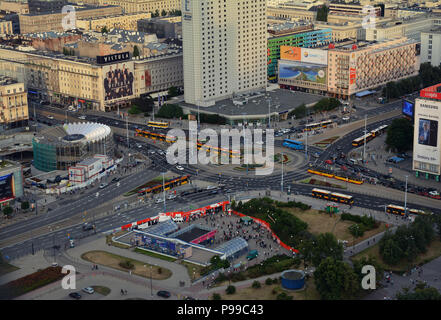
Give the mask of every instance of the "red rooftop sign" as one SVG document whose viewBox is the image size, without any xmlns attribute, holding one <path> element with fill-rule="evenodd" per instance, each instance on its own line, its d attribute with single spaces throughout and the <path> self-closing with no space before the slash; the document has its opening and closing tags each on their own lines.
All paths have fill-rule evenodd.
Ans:
<svg viewBox="0 0 441 320">
<path fill-rule="evenodd" d="M 420 97 L 425 98 L 440 100 L 441 100 L 441 83 L 436 85 L 420 90 Z"/>
</svg>

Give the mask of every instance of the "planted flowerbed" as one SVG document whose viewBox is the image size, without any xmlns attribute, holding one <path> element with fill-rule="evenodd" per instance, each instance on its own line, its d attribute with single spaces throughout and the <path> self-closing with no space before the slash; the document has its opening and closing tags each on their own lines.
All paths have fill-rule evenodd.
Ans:
<svg viewBox="0 0 441 320">
<path fill-rule="evenodd" d="M 61 272 L 62 268 L 59 266 L 55 267 L 49 267 L 45 269 L 36 272 L 10 282 L 1 286 L 0 287 L 0 299 L 6 300 L 13 299 L 26 293 L 34 290 L 54 282 L 62 279 L 66 275 Z"/>
</svg>

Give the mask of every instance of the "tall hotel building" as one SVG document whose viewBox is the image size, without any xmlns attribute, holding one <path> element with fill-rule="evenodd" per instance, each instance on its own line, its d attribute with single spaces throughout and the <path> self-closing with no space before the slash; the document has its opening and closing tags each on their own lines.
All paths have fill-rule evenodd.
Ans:
<svg viewBox="0 0 441 320">
<path fill-rule="evenodd" d="M 235 94 L 260 90 L 266 88 L 267 70 L 267 35 L 266 0 L 183 0 L 182 5 L 183 50 L 185 102 L 201 106 L 209 106 L 214 105 L 216 101 L 231 97 Z"/>
</svg>

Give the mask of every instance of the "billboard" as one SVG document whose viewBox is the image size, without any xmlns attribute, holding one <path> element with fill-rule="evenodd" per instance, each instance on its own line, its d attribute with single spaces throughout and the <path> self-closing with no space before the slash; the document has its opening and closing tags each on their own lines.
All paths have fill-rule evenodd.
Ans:
<svg viewBox="0 0 441 320">
<path fill-rule="evenodd" d="M 327 72 L 326 68 L 322 65 L 311 64 L 307 64 L 299 62 L 291 62 L 279 61 L 279 80 L 302 81 L 315 82 L 313 83 L 326 84 L 327 82 Z"/>
<path fill-rule="evenodd" d="M 437 145 L 438 127 L 438 122 L 439 121 L 420 118 L 418 124 L 418 144 L 423 145 L 431 146 L 432 147 L 436 147 Z"/>
<path fill-rule="evenodd" d="M 2 201 L 13 198 L 14 197 L 13 188 L 13 181 L 12 183 L 13 177 L 13 173 L 6 175 L 0 177 L 0 201 Z"/>
<path fill-rule="evenodd" d="M 414 115 L 414 103 L 410 101 L 404 100 L 403 99 L 402 108 L 402 114 L 409 117 L 413 119 Z"/>
<path fill-rule="evenodd" d="M 104 96 L 106 101 L 124 98 L 133 96 L 134 68 L 134 63 L 130 61 L 115 64 L 107 65 L 103 66 L 104 90 Z"/>
<path fill-rule="evenodd" d="M 441 138 L 441 134 L 439 128 L 439 124 L 441 113 L 441 101 L 434 101 L 419 99 L 417 99 L 415 105 L 414 114 L 415 118 L 414 123 L 414 170 L 429 172 L 435 174 L 440 174 L 440 155 L 441 151 L 439 146 Z M 420 163 L 415 164 L 416 161 Z"/>
<path fill-rule="evenodd" d="M 297 61 L 315 64 L 327 65 L 327 51 L 318 49 L 314 49 L 304 48 L 289 46 L 280 46 L 280 58 L 283 60 Z"/>
<path fill-rule="evenodd" d="M 151 75 L 149 70 L 145 70 L 145 75 L 144 73 L 145 81 L 145 87 L 147 88 L 151 86 L 152 85 L 151 80 Z"/>
</svg>

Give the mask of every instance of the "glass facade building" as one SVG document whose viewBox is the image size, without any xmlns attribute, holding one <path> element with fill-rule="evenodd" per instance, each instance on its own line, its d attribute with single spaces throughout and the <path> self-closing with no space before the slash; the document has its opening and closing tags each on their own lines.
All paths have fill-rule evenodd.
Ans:
<svg viewBox="0 0 441 320">
<path fill-rule="evenodd" d="M 278 61 L 280 58 L 280 46 L 290 46 L 308 48 L 313 48 L 319 46 L 325 45 L 331 43 L 332 39 L 332 29 L 328 28 L 329 29 L 316 30 L 285 35 L 268 38 L 268 80 L 272 82 L 276 82 L 278 73 Z"/>
</svg>

